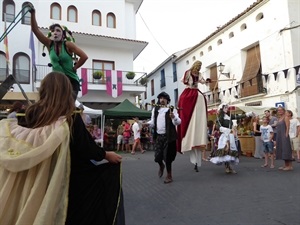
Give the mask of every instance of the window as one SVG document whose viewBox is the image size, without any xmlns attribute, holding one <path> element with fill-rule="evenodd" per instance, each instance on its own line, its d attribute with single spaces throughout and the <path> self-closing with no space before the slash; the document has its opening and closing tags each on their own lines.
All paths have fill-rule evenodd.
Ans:
<svg viewBox="0 0 300 225">
<path fill-rule="evenodd" d="M 100 11 L 96 10 L 95 9 L 92 13 L 92 25 L 99 26 L 103 25 L 101 23 L 101 15 Z"/>
<path fill-rule="evenodd" d="M 151 82 L 151 96 L 155 95 L 154 94 L 154 79 L 152 79 Z M 154 103 L 155 103 L 155 102 L 154 101 Z"/>
<path fill-rule="evenodd" d="M 245 23 L 241 25 L 240 30 L 242 31 L 246 29 L 247 29 L 247 25 Z"/>
<path fill-rule="evenodd" d="M 61 6 L 57 3 L 52 3 L 51 5 L 50 18 L 53 19 L 57 20 L 61 20 Z"/>
<path fill-rule="evenodd" d="M 234 33 L 232 32 L 229 33 L 229 38 L 233 38 L 234 37 Z"/>
<path fill-rule="evenodd" d="M 244 97 L 253 95 L 264 92 L 263 91 L 263 85 L 261 73 L 261 64 L 260 53 L 260 49 L 259 45 L 256 46 L 247 50 L 247 56 L 246 63 L 242 78 L 240 82 L 241 87 L 241 97 Z"/>
<path fill-rule="evenodd" d="M 107 16 L 107 27 L 110 28 L 116 28 L 116 19 L 114 14 L 112 13 L 108 13 Z"/>
<path fill-rule="evenodd" d="M 21 83 L 25 84 L 29 84 L 30 82 L 30 59 L 28 55 L 24 53 L 18 53 L 14 55 L 13 60 L 13 74 L 15 74 L 16 79 Z"/>
<path fill-rule="evenodd" d="M 178 88 L 174 89 L 174 98 L 175 106 L 178 106 Z"/>
<path fill-rule="evenodd" d="M 5 80 L 7 75 L 6 70 L 6 56 L 4 52 L 0 51 L 0 82 L 4 81 Z"/>
<path fill-rule="evenodd" d="M 202 57 L 204 54 L 202 50 L 200 53 L 200 57 Z"/>
<path fill-rule="evenodd" d="M 196 59 L 195 55 L 194 57 L 193 55 L 192 60 L 195 61 Z"/>
<path fill-rule="evenodd" d="M 173 82 L 176 82 L 177 80 L 177 72 L 176 63 L 172 63 L 173 75 Z"/>
<path fill-rule="evenodd" d="M 186 65 L 189 65 L 189 60 L 186 60 Z"/>
<path fill-rule="evenodd" d="M 8 22 L 12 22 L 14 20 L 15 14 L 15 5 L 14 1 L 10 0 L 4 0 L 2 4 L 3 4 L 3 13 L 2 20 Z"/>
<path fill-rule="evenodd" d="M 220 39 L 217 41 L 217 45 L 221 45 L 222 43 L 222 39 Z"/>
<path fill-rule="evenodd" d="M 208 51 L 211 51 L 212 50 L 212 46 L 209 46 L 208 49 Z"/>
<path fill-rule="evenodd" d="M 77 23 L 78 22 L 77 9 L 75 6 L 69 6 L 68 9 L 67 19 L 69 22 L 73 22 Z"/>
<path fill-rule="evenodd" d="M 166 86 L 165 77 L 165 70 L 163 69 L 162 68 L 161 73 L 160 88 L 161 88 Z"/>
<path fill-rule="evenodd" d="M 22 10 L 23 8 L 22 12 L 22 24 L 26 24 L 29 25 L 31 24 L 31 13 L 27 10 L 31 9 L 28 7 L 24 8 L 29 2 L 24 2 L 22 5 Z"/>
<path fill-rule="evenodd" d="M 93 60 L 93 71 L 96 70 L 103 70 L 101 71 L 110 70 L 114 70 L 115 67 L 114 62 L 109 61 Z M 104 75 L 103 80 L 105 76 L 105 72 Z"/>
<path fill-rule="evenodd" d="M 259 13 L 256 17 L 256 22 L 264 18 L 264 17 L 263 13 Z"/>
<path fill-rule="evenodd" d="M 144 99 L 147 99 L 147 88 L 146 91 L 144 93 Z"/>
</svg>

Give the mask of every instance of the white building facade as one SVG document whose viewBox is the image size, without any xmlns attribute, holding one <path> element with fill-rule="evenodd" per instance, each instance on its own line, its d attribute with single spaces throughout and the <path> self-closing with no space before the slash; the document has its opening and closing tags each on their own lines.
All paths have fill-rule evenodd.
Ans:
<svg viewBox="0 0 300 225">
<path fill-rule="evenodd" d="M 209 85 L 203 85 L 199 84 L 199 88 L 206 96 L 209 109 L 216 108 L 222 101 L 236 106 L 257 105 L 274 107 L 282 105 L 291 110 L 299 117 L 300 113 L 298 109 L 300 105 L 298 85 L 300 85 L 300 50 L 300 15 L 298 10 L 300 7 L 300 2 L 296 0 L 258 0 L 237 16 L 218 29 L 198 44 L 185 51 L 185 53 L 166 61 L 159 66 L 159 70 L 156 70 L 148 75 L 147 96 L 142 101 L 145 103 L 151 103 L 160 91 L 166 91 L 176 101 L 176 95 L 173 95 L 175 88 L 178 94 L 182 93 L 184 86 L 180 80 L 186 70 L 190 68 L 195 60 L 199 60 L 203 63 L 201 71 L 204 78 L 210 78 L 214 81 Z M 169 75 L 175 72 L 178 77 L 177 81 L 168 83 L 166 87 L 162 88 L 156 87 L 151 94 L 151 80 L 156 80 L 157 83 L 161 82 L 161 72 L 163 69 L 167 70 L 175 64 L 176 68 L 169 72 Z M 220 72 L 220 64 L 225 65 L 224 70 Z"/>
<path fill-rule="evenodd" d="M 110 108 L 126 99 L 135 102 L 136 96 L 145 91 L 145 86 L 139 84 L 138 78 L 145 74 L 133 71 L 133 61 L 147 45 L 147 42 L 136 40 L 136 13 L 144 0 L 120 0 L 100 1 L 93 0 L 85 1 L 50 1 L 40 0 L 24 1 L 2 0 L 0 7 L 2 13 L 1 24 L 1 34 L 4 29 L 6 14 L 6 26 L 16 25 L 7 35 L 8 42 L 9 62 L 9 74 L 13 74 L 20 82 L 25 92 L 30 96 L 36 94 L 42 79 L 52 69 L 47 65 L 50 61 L 46 50 L 46 57 L 42 56 L 43 50 L 43 46 L 34 36 L 35 56 L 35 61 L 29 48 L 30 34 L 31 30 L 30 25 L 30 15 L 24 7 L 29 1 L 35 8 L 38 25 L 45 35 L 49 32 L 48 28 L 51 24 L 58 23 L 67 27 L 73 34 L 76 45 L 84 51 L 89 57 L 86 63 L 77 72 L 78 76 L 83 79 L 82 84 L 88 90 L 84 93 L 80 93 L 78 100 L 93 108 L 102 109 Z M 121 92 L 118 92 L 118 96 L 107 92 L 107 88 L 106 75 L 108 72 L 114 77 L 117 73 L 121 75 L 122 83 Z M 0 83 L 7 77 L 6 67 L 6 51 L 2 41 L 0 47 Z M 8 93 L 4 96 L 4 100 L 16 100 L 22 98 L 18 86 L 14 84 L 14 93 Z M 104 73 L 104 77 L 99 80 L 93 78 L 93 72 L 100 70 Z M 135 72 L 135 78 L 131 80 L 126 77 L 127 72 Z M 112 78 L 112 90 L 116 87 L 113 83 L 118 79 Z M 82 69 L 86 70 L 83 75 Z M 34 60 L 36 65 L 32 65 Z M 17 22 L 21 18 L 19 24 Z"/>
</svg>

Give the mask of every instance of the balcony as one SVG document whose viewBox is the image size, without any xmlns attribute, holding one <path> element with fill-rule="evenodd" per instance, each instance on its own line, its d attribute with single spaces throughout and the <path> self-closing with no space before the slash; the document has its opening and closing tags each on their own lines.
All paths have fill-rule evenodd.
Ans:
<svg viewBox="0 0 300 225">
<path fill-rule="evenodd" d="M 121 77 L 123 86 L 128 88 L 124 90 L 128 89 L 129 90 L 136 89 L 135 91 L 140 90 L 138 89 L 142 88 L 141 90 L 145 91 L 145 81 L 146 73 L 137 72 L 133 72 L 135 73 L 135 77 L 132 79 L 128 79 L 126 76 L 127 73 L 132 71 L 127 71 L 105 70 L 100 70 L 87 68 L 83 68 L 86 69 L 86 78 L 88 86 L 88 89 L 94 90 L 105 90 L 106 85 L 107 81 L 107 74 L 111 74 L 112 77 L 114 74 L 118 74 L 117 76 Z M 42 65 L 36 65 L 36 70 L 34 74 L 35 74 L 33 80 L 36 81 L 37 89 L 40 85 L 40 82 L 48 73 L 52 72 L 52 68 L 48 66 Z M 92 74 L 96 71 L 102 71 L 104 76 L 99 79 L 95 79 Z M 78 68 L 77 73 L 80 79 L 82 77 L 82 73 L 81 75 L 82 70 Z"/>
</svg>

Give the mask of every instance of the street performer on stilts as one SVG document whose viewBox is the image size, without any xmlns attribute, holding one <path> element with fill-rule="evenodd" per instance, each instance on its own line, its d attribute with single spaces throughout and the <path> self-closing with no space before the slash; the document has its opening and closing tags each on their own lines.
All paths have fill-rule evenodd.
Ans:
<svg viewBox="0 0 300 225">
<path fill-rule="evenodd" d="M 84 51 L 79 48 L 72 42 L 76 42 L 75 41 L 72 35 L 72 32 L 67 29 L 67 27 L 57 24 L 53 24 L 49 27 L 50 31 L 46 37 L 40 30 L 39 30 L 35 14 L 35 10 L 32 4 L 29 3 L 30 10 L 31 16 L 31 25 L 32 31 L 40 42 L 48 49 L 51 64 L 47 64 L 52 67 L 54 71 L 61 72 L 65 74 L 69 79 L 72 85 L 73 89 L 73 96 L 76 100 L 77 95 L 80 90 L 79 78 L 76 72 L 86 61 L 88 57 Z M 43 57 L 45 54 L 43 51 Z M 77 60 L 77 56 L 80 58 Z"/>
<path fill-rule="evenodd" d="M 224 163 L 225 167 L 225 171 L 227 174 L 231 173 L 236 174 L 237 172 L 231 166 L 236 165 L 239 163 L 239 155 L 237 147 L 237 136 L 236 127 L 233 127 L 233 119 L 239 119 L 255 115 L 251 111 L 243 115 L 234 115 L 230 114 L 228 104 L 222 103 L 218 108 L 217 126 L 218 126 L 221 133 L 218 144 L 218 149 L 214 152 L 212 154 L 210 161 L 211 162 L 217 165 L 221 165 Z"/>
<path fill-rule="evenodd" d="M 191 68 L 185 72 L 182 81 L 186 86 L 179 99 L 178 107 L 183 109 L 179 111 L 179 116 L 182 121 L 177 130 L 178 134 L 178 151 L 182 153 L 190 152 L 190 160 L 195 166 L 194 168 L 197 173 L 198 171 L 198 166 L 201 166 L 201 155 L 203 150 L 205 150 L 207 143 L 207 104 L 206 99 L 202 92 L 198 88 L 198 83 L 205 84 L 210 83 L 210 79 L 204 79 L 200 72 L 202 61 L 195 61 Z"/>
</svg>

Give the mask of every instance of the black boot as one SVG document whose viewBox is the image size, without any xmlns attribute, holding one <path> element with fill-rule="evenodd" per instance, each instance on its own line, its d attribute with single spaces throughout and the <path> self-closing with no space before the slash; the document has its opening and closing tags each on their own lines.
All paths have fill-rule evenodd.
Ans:
<svg viewBox="0 0 300 225">
<path fill-rule="evenodd" d="M 198 167 L 196 162 L 194 169 L 196 172 L 199 172 Z"/>
</svg>

